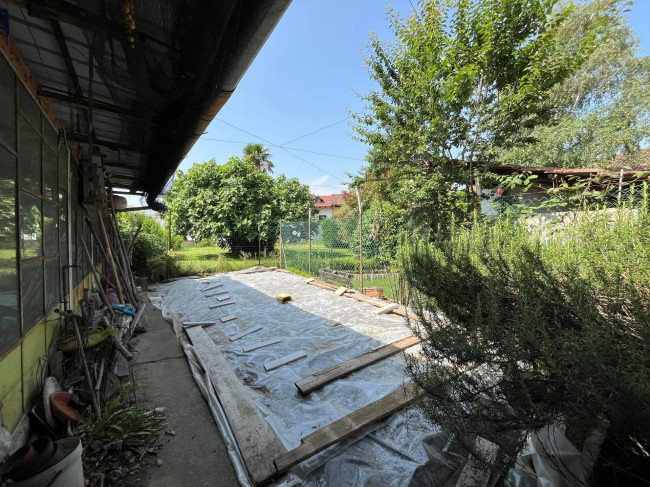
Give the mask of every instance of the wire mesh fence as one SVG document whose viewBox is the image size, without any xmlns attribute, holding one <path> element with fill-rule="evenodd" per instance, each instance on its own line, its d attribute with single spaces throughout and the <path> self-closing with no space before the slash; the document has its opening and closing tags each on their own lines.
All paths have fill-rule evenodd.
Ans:
<svg viewBox="0 0 650 487">
<path fill-rule="evenodd" d="M 388 249 L 380 236 L 381 223 L 365 216 L 361 225 L 358 216 L 343 218 L 316 219 L 281 223 L 280 235 L 281 264 L 283 268 L 318 278 L 326 282 L 359 290 L 370 296 L 391 298 L 400 301 L 404 299 L 403 281 L 394 267 L 393 253 Z"/>
</svg>

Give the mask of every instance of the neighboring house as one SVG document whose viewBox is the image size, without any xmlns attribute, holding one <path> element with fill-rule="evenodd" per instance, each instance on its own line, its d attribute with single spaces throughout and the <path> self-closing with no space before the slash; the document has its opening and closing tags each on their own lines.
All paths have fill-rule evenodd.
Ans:
<svg viewBox="0 0 650 487">
<path fill-rule="evenodd" d="M 318 209 L 318 219 L 323 220 L 328 218 L 332 218 L 339 213 L 343 202 L 344 194 L 334 194 L 330 195 L 320 195 L 315 197 L 313 208 Z"/>
</svg>

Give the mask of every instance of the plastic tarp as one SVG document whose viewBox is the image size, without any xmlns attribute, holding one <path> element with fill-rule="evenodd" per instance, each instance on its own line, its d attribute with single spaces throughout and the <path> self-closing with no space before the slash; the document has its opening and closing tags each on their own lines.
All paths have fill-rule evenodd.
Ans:
<svg viewBox="0 0 650 487">
<path fill-rule="evenodd" d="M 204 327 L 250 393 L 285 448 L 290 450 L 299 446 L 301 438 L 324 426 L 389 394 L 407 382 L 404 357 L 399 354 L 360 370 L 304 397 L 299 394 L 294 384 L 299 379 L 412 334 L 401 317 L 393 314 L 374 316 L 375 307 L 308 284 L 300 276 L 279 272 L 246 273 L 242 271 L 197 279 L 184 279 L 160 285 L 158 291 L 163 299 L 156 304 L 168 320 L 173 314 L 185 321 L 216 321 L 217 325 Z M 377 485 L 406 486 L 411 484 L 417 467 L 436 470 L 438 461 L 427 446 L 439 433 L 438 428 L 428 423 L 416 407 L 407 407 L 382 422 L 373 425 L 342 444 L 336 445 L 305 461 L 288 476 L 280 480 L 278 485 L 335 485 L 340 486 Z M 306 352 L 307 357 L 269 372 L 264 369 L 264 364 L 300 350 Z M 271 339 L 281 339 L 279 343 L 245 353 L 242 348 Z M 214 309 L 208 307 L 227 295 L 235 304 Z M 259 325 L 262 329 L 235 341 L 228 338 Z M 289 303 L 279 304 L 274 297 L 282 292 L 293 296 Z M 224 285 L 206 293 L 200 290 L 218 282 Z M 222 324 L 218 318 L 234 314 L 237 318 Z M 206 298 L 206 294 L 224 291 L 228 293 Z M 407 353 L 418 353 L 417 346 L 408 349 Z"/>
</svg>

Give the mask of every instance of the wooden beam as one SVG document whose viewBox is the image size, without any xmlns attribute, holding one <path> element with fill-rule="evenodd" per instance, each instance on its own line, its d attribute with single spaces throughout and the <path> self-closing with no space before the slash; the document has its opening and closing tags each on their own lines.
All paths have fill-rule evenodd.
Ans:
<svg viewBox="0 0 650 487">
<path fill-rule="evenodd" d="M 222 353 L 213 342 L 207 333 L 200 327 L 185 329 L 194 347 L 206 366 L 219 401 L 225 413 L 252 482 L 256 485 L 263 485 L 269 482 L 277 475 L 272 458 L 273 454 L 286 451 L 246 389 L 239 379 Z"/>
<path fill-rule="evenodd" d="M 290 354 L 269 362 L 264 365 L 265 371 L 271 371 L 276 369 L 284 365 L 294 362 L 307 356 L 306 352 L 302 351 L 297 351 Z"/>
<path fill-rule="evenodd" d="M 417 345 L 421 340 L 413 334 L 411 336 L 401 339 L 363 354 L 301 379 L 295 383 L 300 393 L 304 396 L 332 382 L 348 375 L 352 373 L 398 353 L 410 347 Z"/>
<path fill-rule="evenodd" d="M 278 474 L 286 472 L 292 467 L 333 445 L 350 437 L 363 428 L 382 420 L 403 408 L 415 399 L 414 384 L 409 384 L 382 398 L 320 429 L 301 439 L 302 445 L 278 457 L 274 462 Z"/>
<path fill-rule="evenodd" d="M 250 328 L 249 329 L 245 329 L 239 333 L 230 337 L 229 338 L 230 342 L 235 341 L 240 339 L 248 335 L 258 331 L 262 329 L 261 325 L 256 327 Z"/>
</svg>

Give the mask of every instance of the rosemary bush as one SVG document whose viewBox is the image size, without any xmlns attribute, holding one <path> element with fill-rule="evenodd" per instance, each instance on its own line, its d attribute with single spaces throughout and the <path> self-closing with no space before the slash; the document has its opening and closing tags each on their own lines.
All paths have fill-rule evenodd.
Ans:
<svg viewBox="0 0 650 487">
<path fill-rule="evenodd" d="M 598 465 L 607 465 L 610 481 L 612 469 L 634 476 L 647 469 L 650 444 L 650 224 L 647 193 L 635 210 L 622 205 L 614 210 L 583 209 L 553 227 L 537 228 L 518 220 L 477 220 L 467 228 L 453 228 L 450 234 L 432 237 L 428 242 L 411 242 L 402 249 L 401 260 L 411 293 L 410 297 L 420 321 L 410 323 L 416 333 L 424 338 L 422 359 L 410 358 L 407 370 L 422 391 L 421 403 L 428 417 L 471 449 L 476 433 L 501 445 L 501 469 L 511 466 L 526 434 L 553 423 L 566 424 L 567 436 L 579 448 L 600 417 L 610 422 Z"/>
</svg>

